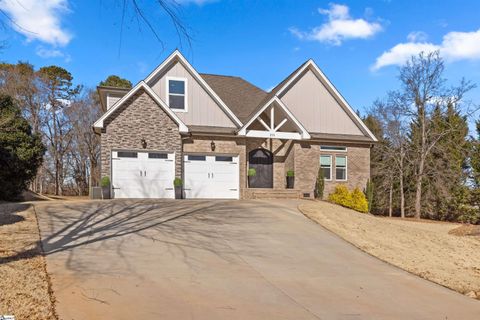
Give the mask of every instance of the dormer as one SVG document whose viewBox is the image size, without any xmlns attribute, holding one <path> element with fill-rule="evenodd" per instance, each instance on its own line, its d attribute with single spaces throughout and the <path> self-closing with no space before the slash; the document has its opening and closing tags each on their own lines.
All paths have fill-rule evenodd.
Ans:
<svg viewBox="0 0 480 320">
<path fill-rule="evenodd" d="M 100 99 L 102 110 L 104 113 L 108 110 L 119 100 L 131 90 L 127 88 L 123 88 L 104 86 L 98 86 L 97 89 Z"/>
</svg>

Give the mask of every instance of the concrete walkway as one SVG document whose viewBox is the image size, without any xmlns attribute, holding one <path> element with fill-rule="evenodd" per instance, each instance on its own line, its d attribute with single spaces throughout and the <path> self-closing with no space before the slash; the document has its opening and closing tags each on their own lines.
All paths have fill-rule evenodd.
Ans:
<svg viewBox="0 0 480 320">
<path fill-rule="evenodd" d="M 57 301 L 57 311 L 62 319 L 326 319 L 480 319 L 480 302 L 466 297 L 390 266 L 360 251 L 304 217 L 296 209 L 297 201 L 235 201 L 113 200 L 53 203 L 49 202 L 36 205 L 44 248 L 47 254 L 47 269 L 52 278 L 53 288 Z"/>
</svg>

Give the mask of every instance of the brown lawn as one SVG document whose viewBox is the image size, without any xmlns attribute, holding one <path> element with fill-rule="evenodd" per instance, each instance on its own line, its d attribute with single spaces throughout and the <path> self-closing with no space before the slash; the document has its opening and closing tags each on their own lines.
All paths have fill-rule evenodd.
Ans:
<svg viewBox="0 0 480 320">
<path fill-rule="evenodd" d="M 48 277 L 46 271 L 45 259 L 41 254 L 39 231 L 34 210 L 31 205 L 24 203 L 1 203 L 0 208 L 0 315 L 13 315 L 18 319 L 57 319 L 54 310 L 52 297 L 49 292 Z"/>
<path fill-rule="evenodd" d="M 476 226 L 464 226 L 453 223 L 426 223 L 426 221 L 406 220 L 395 218 L 383 218 L 361 213 L 322 201 L 311 201 L 300 205 L 299 209 L 308 217 L 364 251 L 380 259 L 427 279 L 472 297 L 480 298 L 480 235 Z"/>
</svg>

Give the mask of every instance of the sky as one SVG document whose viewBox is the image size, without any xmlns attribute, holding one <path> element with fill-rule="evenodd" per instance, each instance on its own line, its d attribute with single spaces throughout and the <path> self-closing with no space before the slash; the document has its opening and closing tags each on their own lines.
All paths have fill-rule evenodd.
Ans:
<svg viewBox="0 0 480 320">
<path fill-rule="evenodd" d="M 38 68 L 49 65 L 59 65 L 71 72 L 75 82 L 92 88 L 109 75 L 115 74 L 128 79 L 134 84 L 143 79 L 177 47 L 199 72 L 239 76 L 267 91 L 280 82 L 306 60 L 312 58 L 352 106 L 364 114 L 376 99 L 384 97 L 388 91 L 399 87 L 398 70 L 408 57 L 421 51 L 439 50 L 446 63 L 446 77 L 452 85 L 463 77 L 480 85 L 480 1 L 457 0 L 453 1 L 398 0 L 344 1 L 276 0 L 250 1 L 230 0 L 178 0 L 180 18 L 187 27 L 192 38 L 190 46 L 178 37 L 170 19 L 154 0 L 137 0 L 161 40 L 157 39 L 146 24 L 139 21 L 130 0 L 0 0 L 0 8 L 4 14 L 4 27 L 0 32 L 0 39 L 7 44 L 0 52 L 0 60 L 7 62 L 28 61 Z M 474 88 L 466 97 L 480 105 L 480 88 Z"/>
</svg>

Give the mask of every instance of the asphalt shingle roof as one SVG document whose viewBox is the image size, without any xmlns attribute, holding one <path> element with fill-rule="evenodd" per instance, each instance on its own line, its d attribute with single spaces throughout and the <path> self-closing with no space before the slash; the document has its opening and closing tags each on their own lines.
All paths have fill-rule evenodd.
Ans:
<svg viewBox="0 0 480 320">
<path fill-rule="evenodd" d="M 243 123 L 247 121 L 250 114 L 268 94 L 263 90 L 248 82 L 240 77 L 208 74 L 199 74 L 215 92 L 225 103 L 230 109 Z"/>
</svg>

